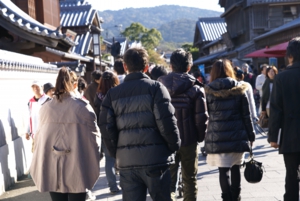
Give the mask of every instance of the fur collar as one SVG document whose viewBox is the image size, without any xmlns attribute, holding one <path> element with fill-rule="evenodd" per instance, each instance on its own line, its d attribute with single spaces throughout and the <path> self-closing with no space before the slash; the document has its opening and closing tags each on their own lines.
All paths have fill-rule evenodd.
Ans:
<svg viewBox="0 0 300 201">
<path fill-rule="evenodd" d="M 216 90 L 212 89 L 209 85 L 205 85 L 205 89 L 206 95 L 212 95 L 219 98 L 226 98 L 230 96 L 236 96 L 245 94 L 246 90 L 247 92 L 248 86 L 245 84 L 239 84 L 239 85 L 234 87 L 230 89 L 226 89 Z"/>
</svg>

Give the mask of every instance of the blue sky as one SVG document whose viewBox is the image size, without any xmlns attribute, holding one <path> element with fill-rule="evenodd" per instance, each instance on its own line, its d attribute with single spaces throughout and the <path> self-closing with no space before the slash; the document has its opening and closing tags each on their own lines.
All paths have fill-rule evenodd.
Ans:
<svg viewBox="0 0 300 201">
<path fill-rule="evenodd" d="M 107 1 L 95 0 L 89 0 L 90 4 L 91 2 L 95 8 L 101 11 L 106 10 L 116 10 L 133 7 L 134 8 L 149 7 L 153 7 L 161 5 L 177 5 L 190 7 L 194 7 L 204 9 L 214 10 L 218 11 L 223 12 L 223 8 L 222 8 L 218 5 L 219 0 L 197 0 L 199 1 L 191 0 L 146 0 L 148 1 L 142 0 L 111 0 Z"/>
</svg>

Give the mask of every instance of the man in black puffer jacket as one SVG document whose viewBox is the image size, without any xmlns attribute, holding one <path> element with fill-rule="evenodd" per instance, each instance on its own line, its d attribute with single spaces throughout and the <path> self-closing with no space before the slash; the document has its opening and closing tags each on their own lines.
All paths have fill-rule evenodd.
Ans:
<svg viewBox="0 0 300 201">
<path fill-rule="evenodd" d="M 152 80 L 143 73 L 147 70 L 148 64 L 148 55 L 145 49 L 138 48 L 132 48 L 127 50 L 124 56 L 124 68 L 130 72 L 125 79 L 123 84 L 109 90 L 102 103 L 99 122 L 102 138 L 111 156 L 116 158 L 116 162 L 117 166 L 120 170 L 120 182 L 123 192 L 123 201 L 137 201 L 146 200 L 147 188 L 153 200 L 161 201 L 162 200 L 170 201 L 170 184 L 171 180 L 169 168 L 170 164 L 174 163 L 174 152 L 180 148 L 181 141 L 179 136 L 179 132 L 174 115 L 175 111 L 172 105 L 168 91 L 161 83 Z"/>
<path fill-rule="evenodd" d="M 176 153 L 175 164 L 170 166 L 172 182 L 171 185 L 171 196 L 173 200 L 176 200 L 176 191 L 177 175 L 179 166 L 179 162 L 181 162 L 181 166 L 184 188 L 184 200 L 189 201 L 197 201 L 197 181 L 198 157 L 197 142 L 202 142 L 205 136 L 207 125 L 208 116 L 204 89 L 202 84 L 195 78 L 187 73 L 190 69 L 192 64 L 192 55 L 182 49 L 178 49 L 172 53 L 170 61 L 173 72 L 165 76 L 158 78 L 158 81 L 162 82 L 167 88 L 171 96 L 173 106 L 175 107 L 175 115 L 177 119 L 177 123 L 180 133 L 180 137 L 182 141 L 182 145 L 178 152 Z"/>
</svg>

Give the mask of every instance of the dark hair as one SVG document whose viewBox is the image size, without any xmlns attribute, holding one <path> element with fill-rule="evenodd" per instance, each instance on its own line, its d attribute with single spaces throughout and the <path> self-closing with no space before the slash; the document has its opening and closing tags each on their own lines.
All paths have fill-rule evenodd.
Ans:
<svg viewBox="0 0 300 201">
<path fill-rule="evenodd" d="M 55 90 L 54 94 L 60 102 L 61 100 L 61 95 L 65 93 L 69 93 L 73 91 L 74 89 L 73 85 L 74 83 L 74 76 L 72 76 L 70 75 L 70 71 L 68 68 L 64 67 L 62 67 L 59 71 L 56 81 Z"/>
<path fill-rule="evenodd" d="M 287 49 L 287 53 L 286 53 L 288 57 L 293 57 L 293 63 L 298 62 L 300 61 L 300 37 L 296 37 L 289 41 L 289 43 Z"/>
<path fill-rule="evenodd" d="M 100 79 L 100 82 L 97 89 L 98 94 L 99 93 L 101 93 L 105 96 L 108 91 L 108 90 L 118 85 L 119 85 L 119 80 L 117 76 L 117 75 L 110 71 L 105 71 L 102 75 Z"/>
<path fill-rule="evenodd" d="M 219 59 L 221 60 L 217 60 L 213 65 L 210 74 L 210 82 L 211 82 L 218 78 L 223 78 L 230 77 L 234 79 L 236 79 L 233 69 L 229 60 L 225 59 Z"/>
<path fill-rule="evenodd" d="M 241 69 L 241 67 L 240 69 L 237 65 L 235 68 L 234 66 L 235 75 L 237 80 L 240 81 L 244 80 L 244 73 Z"/>
<path fill-rule="evenodd" d="M 124 55 L 124 61 L 126 65 L 129 72 L 135 72 L 144 71 L 146 67 L 148 64 L 148 54 L 146 50 L 142 48 L 135 47 L 127 50 Z"/>
<path fill-rule="evenodd" d="M 198 70 L 191 73 L 198 81 L 199 81 L 205 84 L 206 84 L 206 79 L 204 75 L 203 75 L 201 71 Z M 198 79 L 201 78 L 200 80 Z"/>
<path fill-rule="evenodd" d="M 93 81 L 98 80 L 100 80 L 102 73 L 100 70 L 96 70 L 94 71 L 93 71 L 91 75 L 92 75 Z"/>
<path fill-rule="evenodd" d="M 189 65 L 190 67 L 193 63 L 192 57 L 191 53 L 185 51 L 185 50 L 181 48 L 176 50 L 175 50 L 172 54 L 170 58 L 170 64 L 172 65 L 172 69 L 175 73 L 176 72 L 182 73 L 187 72 Z"/>
<path fill-rule="evenodd" d="M 123 59 L 120 58 L 118 59 L 114 62 L 114 67 L 113 67 L 117 74 L 120 75 L 125 74 L 125 72 L 123 64 Z"/>
<path fill-rule="evenodd" d="M 273 70 L 276 76 L 278 73 L 278 71 L 276 67 L 274 66 L 269 66 L 271 67 L 267 68 L 266 73 L 266 77 L 270 79 L 268 75 L 268 72 L 271 70 Z"/>
<path fill-rule="evenodd" d="M 160 65 L 155 65 L 157 66 L 153 67 L 150 73 L 152 79 L 155 80 L 156 80 L 161 76 L 167 75 L 168 73 L 165 67 Z"/>
<path fill-rule="evenodd" d="M 84 91 L 87 87 L 87 82 L 83 79 L 85 78 L 80 77 L 78 80 L 78 89 L 79 93 L 83 93 L 81 92 Z"/>
</svg>

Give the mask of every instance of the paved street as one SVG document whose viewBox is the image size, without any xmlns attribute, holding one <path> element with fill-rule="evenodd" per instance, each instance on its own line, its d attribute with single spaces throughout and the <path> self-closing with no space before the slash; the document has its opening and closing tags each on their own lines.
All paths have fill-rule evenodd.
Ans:
<svg viewBox="0 0 300 201">
<path fill-rule="evenodd" d="M 282 155 L 278 155 L 277 151 L 269 146 L 265 136 L 258 135 L 255 144 L 254 152 L 257 160 L 263 162 L 265 170 L 264 176 L 261 182 L 257 184 L 251 184 L 247 183 L 242 174 L 242 192 L 241 196 L 243 201 L 272 201 L 283 200 L 285 170 Z M 198 184 L 198 201 L 207 201 L 220 200 L 221 191 L 218 182 L 218 173 L 217 168 L 206 165 L 205 158 L 201 155 L 199 155 Z M 52 201 L 47 193 L 38 193 L 31 179 L 26 178 L 7 191 L 4 195 L 0 196 L 0 200 L 7 201 Z M 96 195 L 97 201 L 118 201 L 122 200 L 121 193 L 116 195 L 111 195 L 107 187 L 104 170 L 104 159 L 101 162 L 101 174 L 98 181 L 92 192 Z M 149 196 L 147 200 L 152 200 Z M 182 199 L 177 200 L 181 201 Z"/>
</svg>

